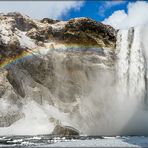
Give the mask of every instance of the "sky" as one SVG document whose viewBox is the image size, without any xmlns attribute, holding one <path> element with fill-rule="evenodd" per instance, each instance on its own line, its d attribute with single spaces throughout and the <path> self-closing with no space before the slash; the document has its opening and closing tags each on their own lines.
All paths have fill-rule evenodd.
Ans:
<svg viewBox="0 0 148 148">
<path fill-rule="evenodd" d="M 64 20 L 68 20 L 72 18 L 79 17 L 88 17 L 93 19 L 97 21 L 102 21 L 107 24 L 113 25 L 114 27 L 119 28 L 123 22 L 124 25 L 126 20 L 128 25 L 129 20 L 128 18 L 130 14 L 130 20 L 136 23 L 142 19 L 143 20 L 147 21 L 147 19 L 145 18 L 148 13 L 148 6 L 147 8 L 148 2 L 146 1 L 137 1 L 133 0 L 129 1 L 123 0 L 112 0 L 108 1 L 96 0 L 78 0 L 72 1 L 54 0 L 52 1 L 0 1 L 0 13 L 14 12 L 15 11 L 20 12 L 29 16 L 33 18 L 39 19 L 47 17 L 50 18 Z M 135 25 L 134 23 L 132 24 L 131 22 L 131 25 Z M 136 21 L 137 18 L 137 22 Z"/>
<path fill-rule="evenodd" d="M 61 0 L 57 1 L 53 0 L 55 1 L 21 1 L 23 2 L 15 1 L 0 1 L 0 12 L 5 12 L 3 13 L 15 11 L 21 12 L 30 16 L 34 18 L 38 18 L 40 19 L 44 17 L 48 17 L 58 19 L 67 20 L 71 18 L 78 17 L 89 17 L 98 21 L 102 21 L 105 17 L 109 16 L 113 11 L 120 9 L 126 9 L 126 6 L 128 2 L 124 1 L 111 1 L 91 0 L 87 0 L 63 1 Z"/>
<path fill-rule="evenodd" d="M 93 0 L 95 1 L 89 0 L 91 1 L 85 1 L 81 7 L 79 11 L 75 11 L 71 9 L 72 10 L 68 12 L 70 13 L 64 18 L 67 19 L 68 19 L 76 17 L 83 17 L 83 16 L 91 18 L 98 21 L 102 21 L 103 20 L 107 17 L 111 15 L 114 11 L 122 9 L 126 10 L 126 7 L 128 3 L 127 1 L 103 1 L 95 0 L 97 1 Z"/>
</svg>

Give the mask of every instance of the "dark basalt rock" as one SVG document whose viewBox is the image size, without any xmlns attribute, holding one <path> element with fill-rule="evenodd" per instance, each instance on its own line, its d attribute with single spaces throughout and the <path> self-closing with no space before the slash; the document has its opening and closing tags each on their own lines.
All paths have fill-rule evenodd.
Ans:
<svg viewBox="0 0 148 148">
<path fill-rule="evenodd" d="M 64 39 L 66 43 L 71 43 L 82 45 L 82 44 L 86 45 L 103 47 L 113 47 L 114 49 L 116 41 L 115 30 L 110 26 L 105 25 L 101 23 L 99 23 L 91 19 L 87 18 L 75 18 L 77 19 L 72 19 L 68 21 L 68 22 L 65 26 Z"/>
<path fill-rule="evenodd" d="M 39 28 L 33 31 L 33 30 L 28 32 L 27 35 L 30 37 L 39 41 L 42 41 L 46 39 L 53 40 L 67 44 L 73 44 L 81 46 L 90 47 L 88 46 L 95 47 L 99 47 L 101 48 L 106 47 L 114 49 L 116 45 L 116 32 L 114 28 L 108 25 L 105 25 L 101 23 L 88 18 L 74 18 L 76 19 L 72 19 L 67 22 L 65 22 L 65 26 L 61 27 L 57 29 L 52 27 L 47 27 L 43 29 L 39 29 Z M 47 19 L 44 19 L 40 22 L 46 22 L 49 24 L 59 25 L 59 21 L 55 20 L 56 21 L 52 20 L 45 18 Z"/>
<path fill-rule="evenodd" d="M 42 23 L 55 24 L 56 23 L 61 21 L 59 20 L 55 20 L 48 18 L 44 18 L 41 20 L 41 24 Z"/>
</svg>

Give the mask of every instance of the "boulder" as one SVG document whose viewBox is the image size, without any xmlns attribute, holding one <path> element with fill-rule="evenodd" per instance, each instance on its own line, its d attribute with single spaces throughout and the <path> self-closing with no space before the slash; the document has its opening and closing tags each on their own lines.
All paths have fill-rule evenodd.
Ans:
<svg viewBox="0 0 148 148">
<path fill-rule="evenodd" d="M 52 134 L 56 136 L 72 137 L 79 136 L 79 131 L 76 129 L 72 127 L 68 126 L 56 125 L 56 126 L 53 131 Z"/>
</svg>

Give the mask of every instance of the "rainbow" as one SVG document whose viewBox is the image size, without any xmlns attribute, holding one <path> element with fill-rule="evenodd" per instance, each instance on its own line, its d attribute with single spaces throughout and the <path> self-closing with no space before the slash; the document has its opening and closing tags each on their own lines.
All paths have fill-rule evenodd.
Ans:
<svg viewBox="0 0 148 148">
<path fill-rule="evenodd" d="M 19 61 L 21 59 L 31 56 L 31 54 L 29 52 L 25 51 L 22 52 L 22 53 L 14 57 L 10 57 L 6 58 L 3 62 L 0 63 L 0 68 L 3 68 L 8 66 Z"/>
<path fill-rule="evenodd" d="M 54 46 L 50 46 L 52 45 L 45 47 L 39 47 L 32 49 L 30 49 L 22 51 L 22 53 L 15 56 L 16 57 L 11 57 L 11 56 L 6 58 L 5 60 L 0 63 L 0 68 L 3 68 L 8 67 L 13 64 L 19 62 L 21 60 L 25 60 L 27 57 L 27 59 L 33 57 L 34 54 L 32 54 L 36 52 L 34 51 L 41 50 L 39 51 L 44 50 L 46 51 L 47 49 L 49 50 L 54 48 Z M 80 50 L 77 50 L 83 47 L 88 48 L 95 48 L 99 49 L 97 48 L 101 49 L 98 47 L 82 46 L 74 44 L 69 44 L 71 45 L 67 44 L 63 44 L 65 47 L 65 49 L 70 49 L 70 48 L 74 49 L 70 52 L 77 52 Z M 63 47 L 60 48 L 60 45 L 55 48 L 58 49 L 58 51 L 64 51 Z"/>
</svg>

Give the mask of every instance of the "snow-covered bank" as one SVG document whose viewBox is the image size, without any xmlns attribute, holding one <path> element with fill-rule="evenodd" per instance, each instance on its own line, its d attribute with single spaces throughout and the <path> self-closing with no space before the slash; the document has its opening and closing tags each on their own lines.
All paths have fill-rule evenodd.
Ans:
<svg viewBox="0 0 148 148">
<path fill-rule="evenodd" d="M 0 140 L 0 147 L 32 147 L 36 148 L 37 147 L 148 147 L 148 137 L 140 136 L 135 136 L 129 137 L 131 136 L 121 137 L 110 137 L 94 138 L 84 137 L 85 140 L 71 139 L 73 140 L 67 139 L 64 136 L 63 138 L 57 137 L 52 138 L 48 136 L 27 136 L 21 136 L 19 137 L 1 137 Z"/>
<path fill-rule="evenodd" d="M 100 139 L 86 140 L 75 140 L 64 142 L 60 142 L 49 145 L 48 146 L 48 147 L 52 146 L 50 147 L 148 147 L 148 137 L 105 137 L 104 139 Z"/>
</svg>

